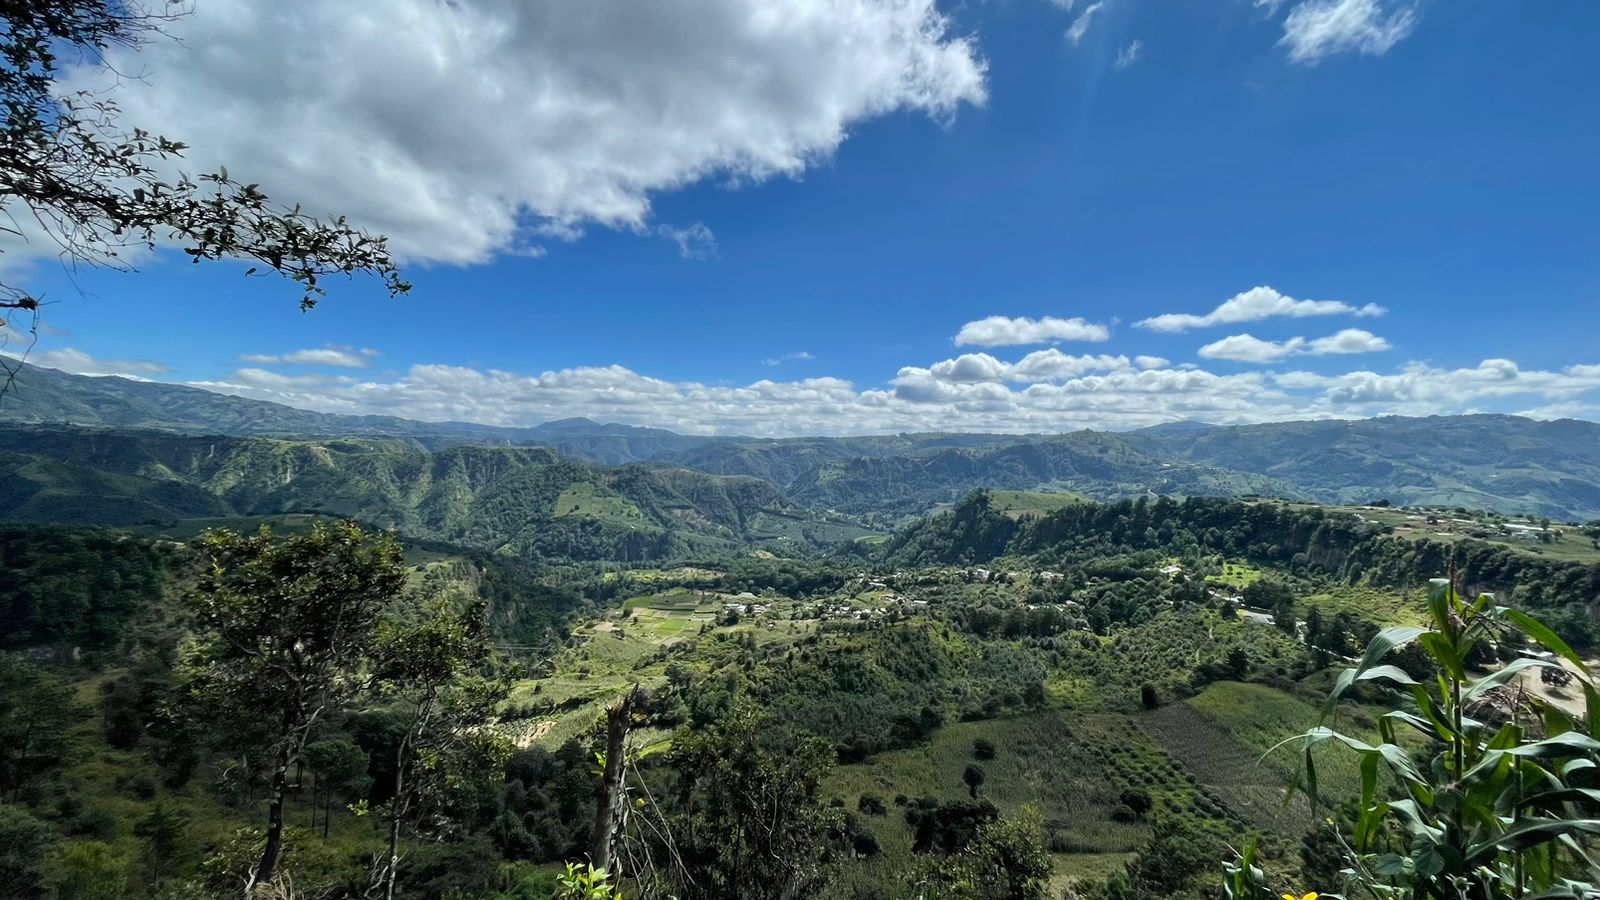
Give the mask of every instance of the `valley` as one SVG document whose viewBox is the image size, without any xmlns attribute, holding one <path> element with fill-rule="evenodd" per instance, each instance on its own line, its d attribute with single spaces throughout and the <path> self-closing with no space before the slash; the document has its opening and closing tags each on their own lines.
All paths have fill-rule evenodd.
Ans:
<svg viewBox="0 0 1600 900">
<path fill-rule="evenodd" d="M 1450 571 L 1467 591 L 1527 611 L 1584 652 L 1600 646 L 1600 525 L 1540 514 L 1554 500 L 1510 500 L 1486 510 L 1453 502 L 1475 494 L 1402 476 L 1409 458 L 1385 447 L 1388 470 L 1358 462 L 1357 445 L 1407 431 L 1403 422 L 1293 423 L 1259 431 L 1202 427 L 1044 437 L 919 435 L 778 441 L 701 439 L 572 421 L 484 441 L 450 426 L 273 415 L 242 400 L 163 407 L 243 434 L 208 434 L 128 412 L 146 387 L 131 387 L 90 425 L 38 422 L 0 426 L 0 729 L 27 749 L 0 762 L 0 787 L 51 854 L 96 852 L 130 890 L 215 892 L 239 871 L 230 833 L 250 842 L 272 767 L 249 751 L 250 731 L 203 734 L 191 688 L 214 536 L 269 529 L 268 546 L 325 540 L 351 522 L 396 539 L 401 576 L 378 631 L 469 623 L 481 656 L 435 688 L 457 703 L 482 690 L 484 706 L 460 705 L 450 765 L 469 766 L 437 788 L 435 820 L 397 819 L 404 860 L 396 876 L 405 895 L 530 900 L 556 892 L 565 864 L 593 852 L 597 757 L 620 746 L 630 804 L 622 852 L 694 856 L 697 872 L 738 864 L 738 823 L 761 814 L 714 785 L 743 777 L 789 815 L 786 858 L 813 862 L 763 876 L 829 899 L 893 896 L 906 885 L 958 884 L 975 853 L 1004 852 L 1032 896 L 1117 899 L 1199 896 L 1246 839 L 1275 891 L 1328 886 L 1337 853 L 1319 835 L 1323 819 L 1362 796 L 1360 755 L 1326 744 L 1309 751 L 1320 782 L 1316 807 L 1303 794 L 1306 756 L 1293 741 L 1317 725 L 1337 674 L 1386 628 L 1429 624 L 1428 580 Z M 378 846 L 361 810 L 396 808 L 395 738 L 413 701 L 377 693 L 339 707 L 313 729 L 284 799 L 292 877 L 315 895 L 338 896 Z M 1381 741 L 1388 692 L 1370 687 L 1337 720 L 1362 741 Z M 1375 481 L 1330 488 L 1328 453 L 1298 459 L 1284 441 L 1322 441 L 1328 427 L 1344 429 L 1333 455 Z M 1480 449 L 1495 429 L 1547 432 L 1543 423 L 1468 418 L 1455 422 Z M 1509 643 L 1473 664 L 1489 674 L 1529 646 Z M 645 891 L 673 871 L 644 866 L 622 882 Z M 258 433 L 257 425 L 332 428 L 339 434 Z M 608 749 L 605 726 L 625 708 L 624 742 Z M 1280 463 L 1253 458 L 1241 440 L 1265 442 Z M 1552 703 L 1575 704 L 1570 688 L 1539 684 Z M 1468 468 L 1509 451 L 1460 453 Z"/>
</svg>

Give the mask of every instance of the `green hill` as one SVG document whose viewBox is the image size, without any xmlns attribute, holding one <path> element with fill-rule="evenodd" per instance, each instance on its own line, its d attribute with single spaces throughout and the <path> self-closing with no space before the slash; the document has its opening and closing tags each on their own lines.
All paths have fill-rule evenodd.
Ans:
<svg viewBox="0 0 1600 900">
<path fill-rule="evenodd" d="M 1460 506 L 1511 513 L 1588 519 L 1600 516 L 1600 424 L 1572 419 L 1543 422 L 1504 414 L 1418 418 L 1390 417 L 1350 421 L 1291 422 L 1209 429 L 1148 430 L 1126 436 L 1134 444 L 1190 464 L 1218 466 L 1267 477 L 1293 485 L 1305 498 L 1326 503 L 1362 503 L 1383 497 L 1398 505 Z"/>
<path fill-rule="evenodd" d="M 1292 485 L 1264 476 L 1240 473 L 1213 466 L 1168 463 L 1161 457 L 1134 446 L 1121 435 L 1084 431 L 993 447 L 942 449 L 880 459 L 856 459 L 821 466 L 789 486 L 789 493 L 799 500 L 848 512 L 880 511 L 911 515 L 955 501 L 979 488 L 1068 491 L 1103 500 L 1153 492 L 1185 495 L 1298 494 Z"/>
<path fill-rule="evenodd" d="M 1362 503 L 1381 498 L 1397 504 L 1459 506 L 1567 520 L 1600 518 L 1600 424 L 1576 420 L 1542 421 L 1503 415 L 1290 422 L 1225 427 L 1183 421 L 1127 433 L 1080 431 L 1054 435 L 924 433 L 874 436 L 765 438 L 689 436 L 662 429 L 568 419 L 522 428 L 320 413 L 188 387 L 112 377 L 85 377 L 24 365 L 12 390 L 0 399 L 0 423 L 59 424 L 239 436 L 400 438 L 432 451 L 460 445 L 550 447 L 565 456 L 606 465 L 652 462 L 717 475 L 755 477 L 807 506 L 892 520 L 954 502 L 977 489 L 1076 492 L 1100 500 L 1156 493 L 1184 496 L 1256 494 L 1324 503 Z"/>
<path fill-rule="evenodd" d="M 795 553 L 870 533 L 847 519 L 813 514 L 760 480 L 641 465 L 609 468 L 574 462 L 544 448 L 457 446 L 431 452 L 417 442 L 353 438 L 326 440 L 214 437 L 40 426 L 0 430 L 0 521 L 124 525 L 187 519 L 311 512 L 348 516 L 409 535 L 533 558 L 647 560 L 766 546 Z"/>
</svg>

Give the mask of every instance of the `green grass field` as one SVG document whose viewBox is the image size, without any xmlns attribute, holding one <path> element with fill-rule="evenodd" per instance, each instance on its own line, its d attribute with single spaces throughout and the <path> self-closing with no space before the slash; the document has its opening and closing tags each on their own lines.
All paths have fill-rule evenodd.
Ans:
<svg viewBox="0 0 1600 900">
<path fill-rule="evenodd" d="M 1284 790 L 1299 777 L 1304 761 L 1295 737 L 1321 722 L 1319 708 L 1306 700 L 1262 685 L 1219 681 L 1192 698 L 1138 718 L 1138 724 L 1198 778 L 1253 823 L 1287 837 L 1298 837 L 1310 823 L 1310 808 L 1302 796 L 1285 807 Z M 1353 796 L 1359 792 L 1358 756 L 1342 747 L 1325 744 L 1314 750 L 1320 791 L 1325 798 Z M 1344 708 L 1339 716 L 1326 724 L 1368 740 L 1376 739 L 1368 711 Z"/>
<path fill-rule="evenodd" d="M 633 597 L 626 600 L 622 607 L 624 611 L 645 610 L 692 612 L 705 605 L 709 606 L 712 602 L 712 595 L 682 587 L 674 587 L 664 591 Z"/>
<path fill-rule="evenodd" d="M 1352 513 L 1372 523 L 1394 527 L 1396 536 L 1417 540 L 1424 539 L 1447 542 L 1468 538 L 1507 547 L 1517 551 L 1558 561 L 1588 564 L 1600 563 L 1600 549 L 1590 537 L 1577 528 L 1558 522 L 1549 523 L 1553 540 L 1549 543 L 1500 532 L 1500 524 L 1508 522 L 1539 526 L 1541 522 L 1519 517 L 1511 517 L 1478 510 L 1462 513 L 1454 509 L 1436 508 L 1387 508 L 1330 506 L 1326 509 Z"/>
<path fill-rule="evenodd" d="M 1246 563 L 1236 562 L 1225 562 L 1223 572 L 1219 575 L 1214 575 L 1209 578 L 1209 582 L 1226 586 L 1240 591 L 1263 576 L 1262 570 Z"/>
<path fill-rule="evenodd" d="M 1043 821 L 1055 869 L 1052 897 L 1072 881 L 1097 881 L 1127 862 L 1149 837 L 1149 824 L 1119 812 L 1124 790 L 1145 791 L 1155 804 L 1151 816 L 1183 816 L 1224 828 L 1225 813 L 1178 765 L 1124 716 L 1116 714 L 1081 714 L 1058 710 L 1022 718 L 959 723 L 940 728 L 927 746 L 881 754 L 863 763 L 838 767 L 825 784 L 824 793 L 841 798 L 849 809 L 857 809 L 862 796 L 878 796 L 888 809 L 885 816 L 863 815 L 883 846 L 882 856 L 845 872 L 830 896 L 848 896 L 851 884 L 915 865 L 912 837 L 896 797 L 934 796 L 944 801 L 969 797 L 961 775 L 968 764 L 978 764 L 987 774 L 979 793 L 1009 816 L 1031 811 Z M 992 742 L 998 750 L 993 760 L 977 760 L 972 746 L 978 737 Z"/>
<path fill-rule="evenodd" d="M 1303 620 L 1308 610 L 1315 605 L 1324 618 L 1342 612 L 1349 612 L 1365 620 L 1382 626 L 1410 624 L 1423 624 L 1426 616 L 1422 591 L 1417 589 L 1407 592 L 1380 588 L 1336 586 L 1326 591 L 1296 600 L 1296 613 Z"/>
<path fill-rule="evenodd" d="M 585 481 L 568 486 L 556 499 L 552 513 L 557 517 L 572 516 L 626 522 L 642 522 L 645 516 L 638 508 L 620 495 L 600 489 Z"/>
<path fill-rule="evenodd" d="M 1080 495 L 1068 492 L 1038 492 L 1003 490 L 989 491 L 990 508 L 1015 519 L 1043 515 L 1070 506 L 1089 501 Z"/>
<path fill-rule="evenodd" d="M 713 622 L 728 600 L 722 595 L 676 587 L 628 599 L 622 608 L 573 632 L 574 643 L 556 655 L 552 674 L 518 682 L 503 708 L 511 717 L 500 727 L 519 744 L 554 748 L 592 727 L 606 705 L 625 693 L 635 682 L 651 688 L 664 684 L 668 659 L 694 667 L 704 667 L 701 655 L 704 641 L 752 634 L 758 647 L 797 642 L 816 632 L 816 620 L 791 621 L 788 617 L 791 608 L 786 602 L 763 615 L 743 618 L 739 624 L 718 626 Z"/>
<path fill-rule="evenodd" d="M 1291 746 L 1263 759 L 1263 753 L 1275 743 L 1301 730 L 1268 718 L 1273 711 L 1293 699 L 1264 688 L 1271 696 L 1251 690 L 1256 685 L 1213 685 L 1190 701 L 1172 704 L 1136 719 L 1141 728 L 1236 812 L 1261 829 L 1286 837 L 1295 837 L 1311 824 L 1311 809 L 1302 797 L 1285 805 L 1285 790 L 1294 775 L 1289 766 L 1300 759 Z M 1247 726 L 1236 714 L 1263 700 L 1260 716 L 1270 723 L 1268 735 L 1235 735 L 1229 726 Z M 1287 711 L 1296 717 L 1302 711 L 1296 707 Z M 1255 741 L 1260 736 L 1271 740 Z"/>
</svg>

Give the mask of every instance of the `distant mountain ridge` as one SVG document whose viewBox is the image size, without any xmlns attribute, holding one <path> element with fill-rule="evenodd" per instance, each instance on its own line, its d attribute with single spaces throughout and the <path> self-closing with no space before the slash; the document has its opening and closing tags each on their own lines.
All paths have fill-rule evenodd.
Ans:
<svg viewBox="0 0 1600 900">
<path fill-rule="evenodd" d="M 570 418 L 525 428 L 320 413 L 188 387 L 126 379 L 77 376 L 25 365 L 12 392 L 0 399 L 0 423 L 151 429 L 194 435 L 399 439 L 436 453 L 456 446 L 547 447 L 566 457 L 611 466 L 645 463 L 717 475 L 754 477 L 805 507 L 875 517 L 880 526 L 955 501 L 976 489 L 1066 490 L 1103 500 L 1146 493 L 1239 495 L 1254 493 L 1323 502 L 1361 502 L 1382 498 L 1398 503 L 1457 505 L 1570 519 L 1600 518 L 1600 424 L 1570 419 L 1547 422 L 1501 415 L 1306 421 L 1227 427 L 1185 420 L 1124 433 L 1081 431 L 1051 435 L 932 433 L 874 436 L 765 438 L 684 435 L 669 430 Z"/>
<path fill-rule="evenodd" d="M 156 431 L 114 431 L 61 426 L 0 426 L 0 522 L 118 525 L 164 524 L 186 519 L 242 517 L 311 512 L 351 517 L 412 536 L 531 558 L 650 560 L 768 547 L 806 551 L 871 532 L 841 517 L 818 514 L 801 506 L 757 478 L 712 475 L 662 466 L 603 467 L 571 460 L 549 449 L 457 445 L 434 452 L 405 440 L 360 438 L 314 440 L 182 435 Z"/>
</svg>

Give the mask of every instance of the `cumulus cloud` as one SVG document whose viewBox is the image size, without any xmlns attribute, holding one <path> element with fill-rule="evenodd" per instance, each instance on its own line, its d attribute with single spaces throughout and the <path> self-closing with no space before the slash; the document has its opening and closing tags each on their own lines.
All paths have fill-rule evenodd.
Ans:
<svg viewBox="0 0 1600 900">
<path fill-rule="evenodd" d="M 330 376 L 314 374 L 290 375 L 252 367 L 237 369 L 231 377 L 235 382 L 272 389 L 307 388 L 355 384 L 357 380 L 349 376 Z"/>
<path fill-rule="evenodd" d="M 244 362 L 267 365 L 276 364 L 293 364 L 316 365 L 351 368 L 365 368 L 369 366 L 371 359 L 379 355 L 377 351 L 369 348 L 358 349 L 326 347 L 300 350 L 279 354 L 241 354 L 239 360 Z"/>
<path fill-rule="evenodd" d="M 1377 352 L 1389 349 L 1391 345 L 1383 338 L 1361 329 L 1349 328 L 1332 335 L 1309 340 L 1303 337 L 1295 337 L 1277 342 L 1259 339 L 1247 333 L 1227 337 L 1203 346 L 1196 352 L 1203 358 L 1259 363 L 1276 362 L 1293 355 L 1333 355 Z"/>
<path fill-rule="evenodd" d="M 1134 357 L 1134 362 L 1140 369 L 1147 369 L 1164 368 L 1170 365 L 1170 360 L 1160 356 L 1144 355 L 1138 355 Z"/>
<path fill-rule="evenodd" d="M 929 378 L 945 382 L 970 384 L 1007 382 L 1030 383 L 1060 380 L 1088 372 L 1126 369 L 1132 366 L 1127 356 L 1097 355 L 1070 355 L 1053 348 L 1031 352 L 1016 362 L 1004 362 L 987 353 L 964 354 L 956 358 L 938 362 L 928 367 L 903 367 L 897 376 L 897 382 L 913 379 Z"/>
<path fill-rule="evenodd" d="M 954 338 L 956 346 L 972 345 L 989 347 L 1010 346 L 1067 341 L 1103 342 L 1109 339 L 1110 333 L 1106 326 L 1089 322 L 1079 317 L 1064 319 L 1047 316 L 1037 320 L 1025 317 L 1007 317 L 998 315 L 966 323 Z"/>
<path fill-rule="evenodd" d="M 702 223 L 697 222 L 689 226 L 680 228 L 668 225 L 658 226 L 658 234 L 676 244 L 680 255 L 683 259 L 698 260 L 714 259 L 718 254 L 717 242 L 712 231 Z"/>
<path fill-rule="evenodd" d="M 1359 371 L 1331 375 L 1303 372 L 1275 374 L 1274 383 L 1289 390 L 1319 390 L 1325 403 L 1359 414 L 1384 413 L 1408 415 L 1420 415 L 1475 410 L 1484 404 L 1515 397 L 1536 398 L 1546 403 L 1569 402 L 1600 388 L 1600 365 L 1572 365 L 1559 370 L 1525 370 L 1512 360 L 1491 357 L 1470 368 L 1446 369 L 1411 361 L 1394 374 Z"/>
<path fill-rule="evenodd" d="M 1093 23 L 1094 19 L 1104 6 L 1104 2 L 1095 2 L 1085 8 L 1069 26 L 1066 36 L 1071 43 L 1076 46 L 1080 43 Z"/>
<path fill-rule="evenodd" d="M 1114 69 L 1119 70 L 1127 68 L 1139 60 L 1143 46 L 1142 40 L 1135 39 L 1120 49 L 1114 63 Z"/>
<path fill-rule="evenodd" d="M 1285 295 L 1269 286 L 1258 286 L 1232 297 L 1207 314 L 1168 313 L 1135 322 L 1136 327 L 1171 333 L 1224 324 L 1232 324 L 1278 317 L 1297 318 L 1331 315 L 1353 315 L 1359 317 L 1381 316 L 1388 311 L 1383 307 L 1372 303 L 1359 307 L 1340 301 L 1299 300 Z"/>
<path fill-rule="evenodd" d="M 142 359 L 118 359 L 98 358 L 76 348 L 66 348 L 46 350 L 24 354 L 20 348 L 11 351 L 0 346 L 0 354 L 13 359 L 20 359 L 34 365 L 55 369 L 75 374 L 100 376 L 109 375 L 119 375 L 133 377 L 164 374 L 172 371 L 171 367 L 163 363 Z"/>
<path fill-rule="evenodd" d="M 1263 340 L 1246 333 L 1227 337 L 1203 346 L 1197 351 L 1199 356 L 1206 358 L 1260 363 L 1273 362 L 1286 358 L 1304 345 L 1306 339 L 1298 337 L 1282 342 Z"/>
<path fill-rule="evenodd" d="M 1307 346 L 1306 352 L 1312 355 L 1353 354 L 1384 351 L 1390 349 L 1391 345 L 1387 340 L 1362 329 L 1346 328 L 1334 334 L 1312 340 Z"/>
<path fill-rule="evenodd" d="M 814 358 L 812 354 L 806 351 L 796 351 L 794 352 L 786 353 L 779 356 L 766 358 L 761 361 L 763 365 L 771 367 L 777 366 L 790 361 L 808 361 Z"/>
<path fill-rule="evenodd" d="M 466 421 L 515 426 L 574 416 L 669 428 L 682 432 L 773 436 L 881 433 L 924 430 L 1050 432 L 1081 428 L 1128 429 L 1181 419 L 1237 424 L 1290 419 L 1340 418 L 1386 414 L 1423 415 L 1484 411 L 1528 411 L 1542 416 L 1579 415 L 1600 404 L 1600 364 L 1573 365 L 1559 370 L 1524 369 L 1509 359 L 1488 359 L 1468 368 L 1444 369 L 1413 361 L 1392 372 L 1359 371 L 1333 374 L 1306 371 L 1217 373 L 1193 366 L 1173 368 L 1111 355 L 1070 356 L 1048 348 L 1011 362 L 978 352 L 920 367 L 906 366 L 886 385 L 861 387 L 841 378 L 763 379 L 739 387 L 655 378 L 620 366 L 591 366 L 528 374 L 446 365 L 414 365 L 399 375 L 289 374 L 248 367 L 194 386 L 328 412 L 396 415 L 433 421 Z"/>
<path fill-rule="evenodd" d="M 1373 56 L 1382 55 L 1413 32 L 1420 18 L 1415 5 L 1408 2 L 1387 6 L 1382 0 L 1305 0 L 1290 11 L 1283 24 L 1284 34 L 1279 43 L 1287 48 L 1290 61 L 1313 66 L 1328 56 L 1342 53 L 1354 53 Z M 1257 5 L 1277 6 L 1271 0 L 1258 0 Z"/>
<path fill-rule="evenodd" d="M 536 252 L 544 238 L 571 239 L 589 225 L 645 230 L 653 194 L 710 178 L 736 184 L 800 174 L 832 153 L 858 123 L 900 110 L 947 119 L 961 106 L 985 101 L 985 65 L 971 39 L 954 34 L 933 0 L 704 0 L 687 16 L 680 5 L 619 0 L 368 0 L 364 2 L 209 0 L 167 27 L 174 39 L 153 41 L 137 53 L 113 47 L 107 60 L 116 71 L 141 73 L 115 91 L 125 122 L 188 142 L 188 171 L 209 171 L 222 164 L 282 202 L 303 202 L 312 213 L 347 213 L 355 223 L 391 235 L 393 248 L 410 260 L 473 264 L 504 252 Z M 87 65 L 65 79 L 63 89 L 100 88 L 113 76 Z"/>
<path fill-rule="evenodd" d="M 1515 415 L 1541 420 L 1574 419 L 1600 420 L 1600 404 L 1577 401 L 1566 401 L 1540 405 L 1515 411 Z"/>
</svg>

